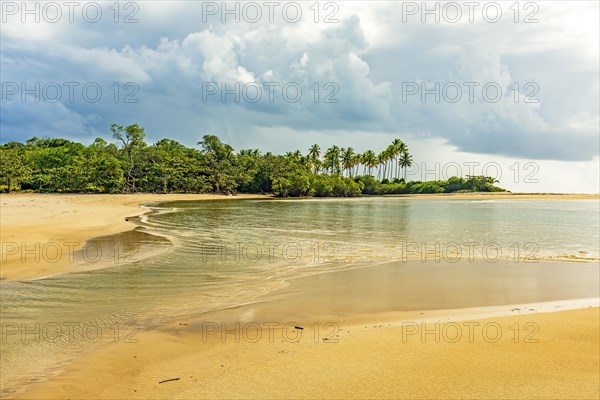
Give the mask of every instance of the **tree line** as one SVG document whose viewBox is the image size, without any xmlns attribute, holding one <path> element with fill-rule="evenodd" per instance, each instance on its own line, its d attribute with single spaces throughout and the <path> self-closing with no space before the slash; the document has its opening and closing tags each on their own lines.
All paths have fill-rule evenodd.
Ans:
<svg viewBox="0 0 600 400">
<path fill-rule="evenodd" d="M 414 163 L 408 147 L 401 139 L 396 139 L 384 150 L 378 154 L 370 149 L 359 155 L 352 147 L 333 146 L 323 151 L 316 143 L 304 154 L 299 150 L 281 155 L 262 153 L 257 149 L 246 149 L 236 152 L 230 144 L 223 143 L 216 135 L 204 135 L 197 148 L 189 148 L 172 139 L 163 139 L 151 145 L 145 142 L 145 129 L 136 124 L 125 126 L 113 124 L 111 128 L 113 143 L 98 137 L 90 146 L 60 138 L 32 138 L 23 143 L 13 141 L 0 145 L 0 191 L 66 192 L 83 193 L 131 193 L 142 192 L 165 193 L 268 193 L 283 197 L 294 196 L 323 196 L 350 197 L 367 194 L 431 193 L 485 191 L 504 191 L 494 185 L 497 181 L 485 176 L 453 177 L 446 181 L 406 182 L 406 170 Z"/>
</svg>

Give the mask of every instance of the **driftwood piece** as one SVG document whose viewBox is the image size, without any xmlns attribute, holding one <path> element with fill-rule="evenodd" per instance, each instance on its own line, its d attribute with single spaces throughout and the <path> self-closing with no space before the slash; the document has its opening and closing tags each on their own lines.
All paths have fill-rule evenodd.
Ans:
<svg viewBox="0 0 600 400">
<path fill-rule="evenodd" d="M 177 381 L 181 379 L 179 378 L 173 378 L 169 379 L 158 382 L 160 384 L 173 381 Z"/>
</svg>

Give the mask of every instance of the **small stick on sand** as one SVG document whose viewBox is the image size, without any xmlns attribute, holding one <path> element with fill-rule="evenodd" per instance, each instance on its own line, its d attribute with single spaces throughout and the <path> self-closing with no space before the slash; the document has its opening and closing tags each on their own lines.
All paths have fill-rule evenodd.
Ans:
<svg viewBox="0 0 600 400">
<path fill-rule="evenodd" d="M 172 381 L 176 381 L 181 379 L 179 378 L 171 378 L 173 379 L 169 379 L 158 382 L 160 384 Z"/>
</svg>

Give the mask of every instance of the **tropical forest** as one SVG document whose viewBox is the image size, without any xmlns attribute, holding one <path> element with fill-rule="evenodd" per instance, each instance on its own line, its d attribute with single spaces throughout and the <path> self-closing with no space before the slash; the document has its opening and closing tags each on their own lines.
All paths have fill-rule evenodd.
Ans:
<svg viewBox="0 0 600 400">
<path fill-rule="evenodd" d="M 171 139 L 163 139 L 153 144 L 146 143 L 144 128 L 136 124 L 125 126 L 112 124 L 110 142 L 100 137 L 88 145 L 64 139 L 32 137 L 24 143 L 12 141 L 0 146 L 0 192 L 23 191 L 27 192 L 100 193 L 215 193 L 219 194 L 262 193 L 283 197 L 315 196 L 320 197 L 350 197 L 369 195 L 505 191 L 495 185 L 494 178 L 483 176 L 451 177 L 447 180 L 419 181 L 407 181 L 407 171 L 414 162 L 407 143 L 395 138 L 388 147 L 379 152 L 368 150 L 361 154 L 350 147 L 333 146 L 324 150 L 316 143 L 304 152 L 298 150 L 281 155 L 263 153 L 257 149 L 243 149 L 238 151 L 215 135 L 205 134 L 193 149 Z"/>
</svg>

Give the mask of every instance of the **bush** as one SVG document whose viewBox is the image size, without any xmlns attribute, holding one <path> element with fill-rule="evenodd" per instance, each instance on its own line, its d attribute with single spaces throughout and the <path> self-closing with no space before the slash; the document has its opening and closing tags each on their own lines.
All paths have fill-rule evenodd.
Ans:
<svg viewBox="0 0 600 400">
<path fill-rule="evenodd" d="M 338 197 L 355 197 L 360 195 L 365 187 L 363 182 L 358 182 L 352 179 L 338 176 L 319 175 L 312 178 L 311 191 L 316 197 L 327 197 L 331 196 Z"/>
<path fill-rule="evenodd" d="M 460 177 L 452 177 L 447 180 L 446 188 L 445 186 L 445 192 L 449 193 L 454 192 L 461 191 L 465 189 L 466 180 L 464 178 Z"/>
<path fill-rule="evenodd" d="M 427 182 L 423 182 L 413 187 L 414 192 L 412 193 L 425 194 L 438 193 L 442 193 L 444 192 L 444 188 L 441 182 L 439 181 L 431 181 Z"/>
<path fill-rule="evenodd" d="M 316 197 L 327 197 L 332 196 L 333 192 L 333 187 L 332 178 L 327 175 L 313 175 L 311 187 L 312 191 Z"/>
<path fill-rule="evenodd" d="M 282 197 L 289 197 L 287 196 L 295 197 L 307 195 L 310 189 L 310 179 L 308 175 L 301 172 L 295 173 L 291 172 L 282 177 L 274 179 L 272 184 L 276 195 Z"/>
<path fill-rule="evenodd" d="M 362 193 L 371 195 L 376 194 L 379 190 L 380 184 L 374 177 L 370 175 L 360 176 L 355 178 L 355 182 L 362 186 Z"/>
<path fill-rule="evenodd" d="M 9 192 L 8 187 L 8 185 L 0 185 L 0 193 L 7 193 Z M 19 189 L 11 185 L 10 192 L 15 191 Z"/>
</svg>

